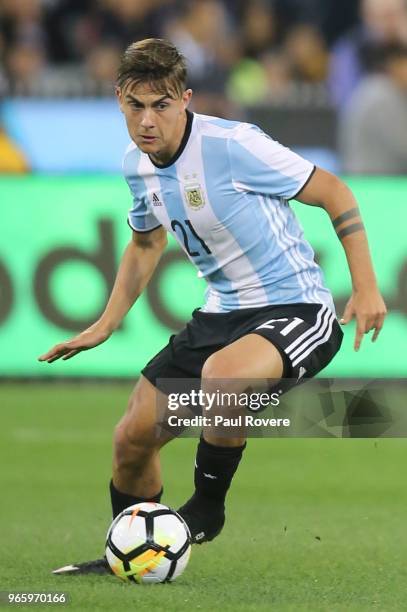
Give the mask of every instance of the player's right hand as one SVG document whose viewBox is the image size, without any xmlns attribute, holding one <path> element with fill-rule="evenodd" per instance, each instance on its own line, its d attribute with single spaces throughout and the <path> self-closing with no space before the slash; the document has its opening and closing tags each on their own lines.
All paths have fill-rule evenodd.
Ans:
<svg viewBox="0 0 407 612">
<path fill-rule="evenodd" d="M 51 363 L 61 358 L 67 360 L 73 357 L 82 351 L 91 349 L 103 343 L 110 337 L 111 333 L 101 329 L 94 325 L 68 341 L 57 344 L 44 354 L 38 357 L 38 360 L 42 362 L 44 361 Z"/>
</svg>

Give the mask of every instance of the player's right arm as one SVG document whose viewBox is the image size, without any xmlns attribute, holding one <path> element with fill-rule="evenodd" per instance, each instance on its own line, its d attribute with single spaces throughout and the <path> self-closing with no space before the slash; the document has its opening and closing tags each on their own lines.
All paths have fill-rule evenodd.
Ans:
<svg viewBox="0 0 407 612">
<path fill-rule="evenodd" d="M 62 357 L 63 361 L 69 359 L 80 352 L 97 346 L 107 340 L 118 327 L 125 316 L 142 292 L 150 279 L 167 244 L 166 231 L 162 226 L 148 232 L 133 232 L 132 238 L 126 248 L 122 258 L 111 294 L 106 307 L 100 318 L 91 326 L 70 340 L 56 345 L 47 352 L 39 357 L 39 361 L 45 361 L 51 363 Z"/>
</svg>

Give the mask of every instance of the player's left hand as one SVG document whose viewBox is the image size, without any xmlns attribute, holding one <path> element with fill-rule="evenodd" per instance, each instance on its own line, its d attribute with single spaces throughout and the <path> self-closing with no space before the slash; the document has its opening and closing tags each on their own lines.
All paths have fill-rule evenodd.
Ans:
<svg viewBox="0 0 407 612">
<path fill-rule="evenodd" d="M 356 319 L 356 332 L 354 346 L 355 351 L 359 350 L 364 334 L 367 334 L 370 330 L 374 329 L 374 333 L 372 337 L 372 342 L 376 341 L 384 322 L 387 311 L 383 298 L 377 288 L 370 290 L 358 291 L 354 291 L 345 308 L 343 316 L 340 320 L 341 325 L 345 325 L 354 318 Z"/>
</svg>

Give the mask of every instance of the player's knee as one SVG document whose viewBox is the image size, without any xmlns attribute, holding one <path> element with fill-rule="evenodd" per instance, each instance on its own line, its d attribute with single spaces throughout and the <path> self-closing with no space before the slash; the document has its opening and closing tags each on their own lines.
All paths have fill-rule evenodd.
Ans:
<svg viewBox="0 0 407 612">
<path fill-rule="evenodd" d="M 216 390 L 224 392 L 239 392 L 241 385 L 242 387 L 241 377 L 237 368 L 232 368 L 225 357 L 214 353 L 205 362 L 201 373 L 203 384 L 206 390 Z"/>
</svg>

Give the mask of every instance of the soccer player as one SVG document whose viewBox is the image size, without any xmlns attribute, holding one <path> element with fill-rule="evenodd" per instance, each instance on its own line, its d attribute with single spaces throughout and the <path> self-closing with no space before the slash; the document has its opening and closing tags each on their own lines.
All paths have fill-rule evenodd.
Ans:
<svg viewBox="0 0 407 612">
<path fill-rule="evenodd" d="M 160 39 L 147 39 L 130 45 L 124 53 L 119 69 L 116 93 L 132 141 L 125 154 L 124 173 L 134 200 L 127 219 L 133 234 L 123 255 L 109 302 L 99 320 L 76 337 L 53 347 L 39 359 L 51 363 L 60 358 L 68 359 L 107 340 L 145 288 L 166 245 L 166 232 L 172 234 L 208 284 L 205 304 L 194 313 L 184 329 L 146 365 L 130 399 L 128 409 L 115 431 L 113 476 L 109 487 L 114 517 L 130 505 L 147 500 L 159 502 L 162 494 L 159 458 L 160 447 L 169 439 L 156 436 L 156 396 L 161 393 L 157 379 L 200 378 L 205 389 L 221 379 L 230 391 L 243 392 L 243 379 L 289 379 L 292 385 L 321 371 L 339 350 L 343 334 L 336 318 L 332 298 L 288 201 L 292 199 L 325 208 L 345 251 L 352 279 L 352 290 L 341 323 L 356 319 L 355 351 L 359 349 L 364 334 L 374 329 L 372 340 L 377 340 L 387 310 L 375 281 L 366 235 L 355 198 L 344 183 L 279 144 L 255 126 L 192 113 L 187 109 L 193 92 L 186 88 L 186 61 L 172 44 Z M 195 492 L 179 510 L 190 528 L 193 542 L 211 541 L 222 529 L 225 518 L 225 497 L 246 445 L 244 437 L 217 437 L 213 431 L 205 429 L 197 448 L 194 479 Z M 102 559 L 61 568 L 60 573 L 107 572 L 106 562 Z"/>
</svg>

